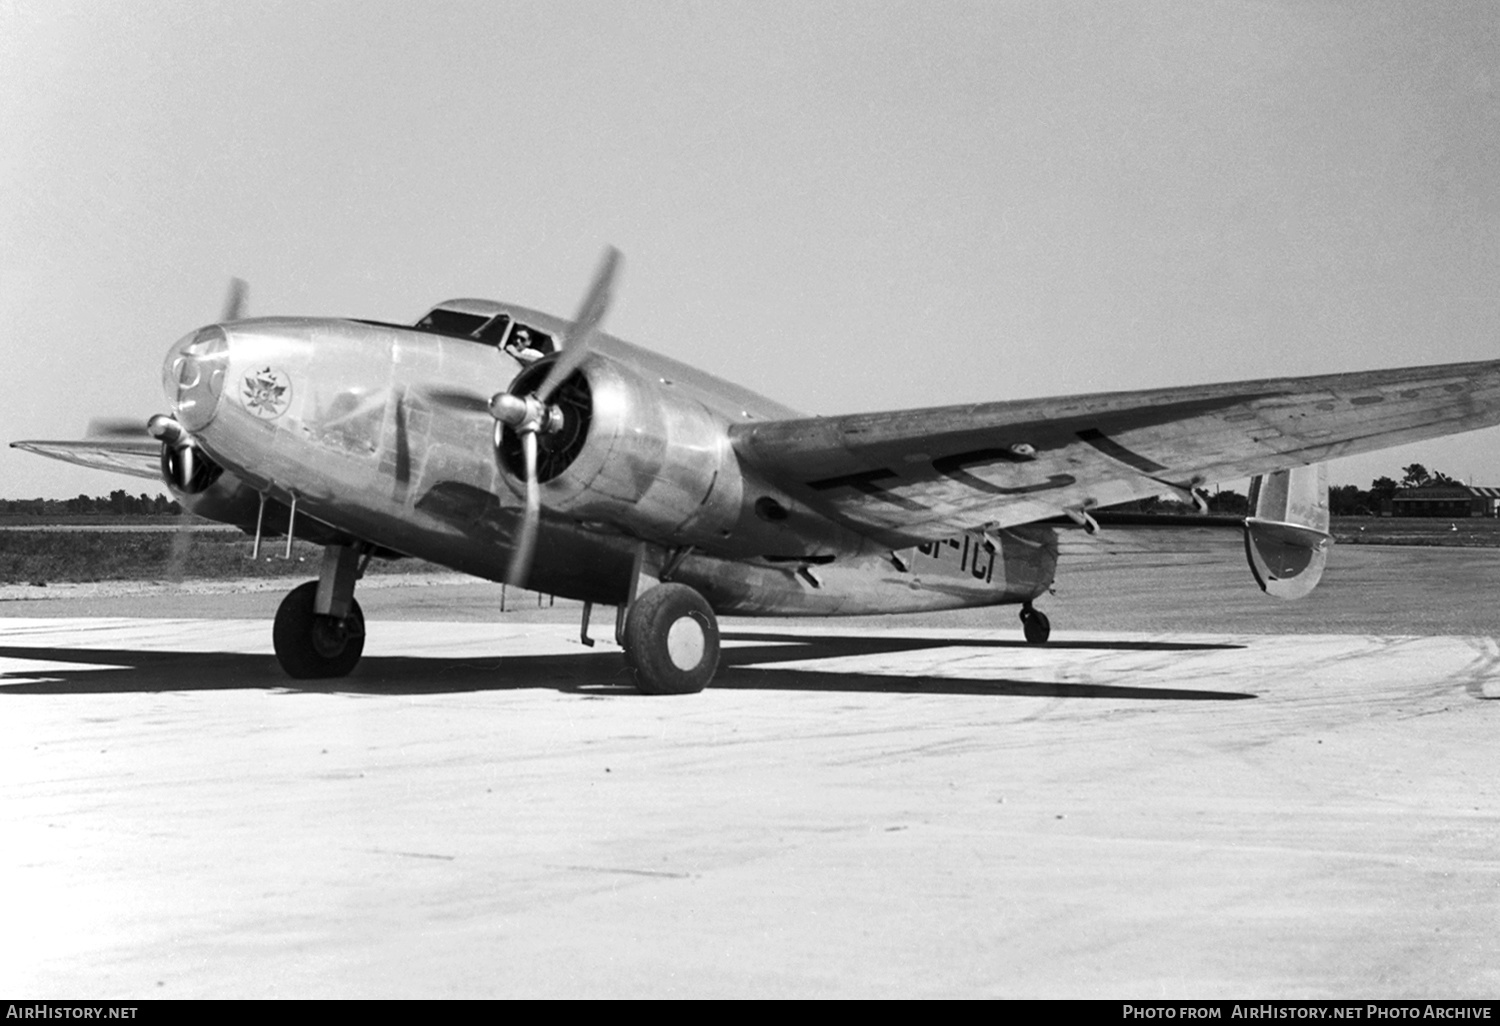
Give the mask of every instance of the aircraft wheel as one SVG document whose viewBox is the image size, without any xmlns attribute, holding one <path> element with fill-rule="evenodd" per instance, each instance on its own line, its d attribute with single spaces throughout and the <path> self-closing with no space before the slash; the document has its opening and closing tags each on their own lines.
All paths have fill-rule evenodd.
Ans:
<svg viewBox="0 0 1500 1026">
<path fill-rule="evenodd" d="M 1045 614 L 1037 610 L 1028 603 L 1023 606 L 1019 614 L 1025 639 L 1029 644 L 1042 644 L 1047 642 L 1050 636 L 1050 622 Z"/>
<path fill-rule="evenodd" d="M 640 595 L 627 611 L 624 634 L 627 665 L 632 668 L 638 690 L 649 695 L 698 693 L 711 681 L 716 671 L 719 657 L 719 633 L 715 616 L 705 599 L 687 585 L 668 583 L 653 587 Z"/>
<path fill-rule="evenodd" d="M 274 649 L 279 663 L 288 676 L 297 679 L 321 679 L 342 677 L 349 674 L 361 658 L 365 637 L 364 623 L 361 609 L 356 601 L 351 600 L 349 616 L 342 622 L 331 616 L 315 614 L 313 610 L 318 582 L 312 581 L 297 587 L 286 596 L 278 609 L 273 630 Z"/>
</svg>

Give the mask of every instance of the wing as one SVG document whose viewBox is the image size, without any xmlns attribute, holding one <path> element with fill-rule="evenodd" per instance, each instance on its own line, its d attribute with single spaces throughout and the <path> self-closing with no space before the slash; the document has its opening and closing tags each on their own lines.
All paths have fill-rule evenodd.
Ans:
<svg viewBox="0 0 1500 1026">
<path fill-rule="evenodd" d="M 12 442 L 12 447 L 87 467 L 161 481 L 161 443 L 148 438 L 140 440 L 32 441 Z"/>
<path fill-rule="evenodd" d="M 1189 387 L 745 424 L 733 428 L 734 445 L 745 462 L 805 503 L 888 544 L 900 545 L 986 525 L 1010 526 L 1092 508 L 1500 424 L 1500 360 L 1474 363 Z"/>
</svg>

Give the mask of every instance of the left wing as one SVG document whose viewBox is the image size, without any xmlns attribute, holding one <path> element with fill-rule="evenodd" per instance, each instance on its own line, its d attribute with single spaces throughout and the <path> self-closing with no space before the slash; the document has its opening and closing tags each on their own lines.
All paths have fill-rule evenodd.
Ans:
<svg viewBox="0 0 1500 1026">
<path fill-rule="evenodd" d="M 12 447 L 87 467 L 161 481 L 161 442 L 147 438 L 140 440 L 30 441 L 12 442 Z"/>
<path fill-rule="evenodd" d="M 1198 486 L 1500 424 L 1500 360 L 1472 363 L 934 408 L 918 410 L 748 423 L 732 428 L 733 443 L 742 460 L 807 504 L 888 544 L 901 545 L 988 525 L 1000 528 L 1174 491 L 1183 495 Z"/>
</svg>

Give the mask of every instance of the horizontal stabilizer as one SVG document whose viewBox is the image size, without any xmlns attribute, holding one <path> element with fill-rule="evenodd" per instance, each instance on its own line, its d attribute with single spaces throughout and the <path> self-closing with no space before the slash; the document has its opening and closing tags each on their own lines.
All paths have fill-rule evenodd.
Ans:
<svg viewBox="0 0 1500 1026">
<path fill-rule="evenodd" d="M 1262 591 L 1282 599 L 1298 599 L 1310 593 L 1321 579 L 1330 546 L 1327 470 L 1325 464 L 1314 464 L 1252 478 L 1249 499 L 1252 513 L 1244 522 L 1245 553 L 1253 574 Z"/>
</svg>

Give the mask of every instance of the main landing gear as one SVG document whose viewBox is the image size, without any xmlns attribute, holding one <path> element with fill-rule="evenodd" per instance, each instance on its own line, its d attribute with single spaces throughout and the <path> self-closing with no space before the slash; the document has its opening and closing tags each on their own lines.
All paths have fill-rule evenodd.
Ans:
<svg viewBox="0 0 1500 1026">
<path fill-rule="evenodd" d="M 276 657 L 285 672 L 294 679 L 322 679 L 343 677 L 349 674 L 360 660 L 365 640 L 364 619 L 359 605 L 353 597 L 354 584 L 359 575 L 359 551 L 350 546 L 327 546 L 320 579 L 300 585 L 287 595 L 278 609 L 273 628 L 273 640 Z"/>
<path fill-rule="evenodd" d="M 620 638 L 627 665 L 632 671 L 638 690 L 647 695 L 690 694 L 703 690 L 712 679 L 717 669 L 720 650 L 716 617 L 705 599 L 694 589 L 680 583 L 661 583 L 642 592 L 628 605 Z"/>
<path fill-rule="evenodd" d="M 1046 643 L 1050 635 L 1050 622 L 1046 615 L 1034 608 L 1030 601 L 1023 603 L 1019 614 L 1025 639 L 1029 644 L 1041 644 Z"/>
<path fill-rule="evenodd" d="M 638 691 L 647 695 L 691 694 L 702 691 L 716 674 L 720 652 L 719 631 L 715 614 L 704 596 L 691 587 L 669 580 L 678 566 L 691 552 L 690 547 L 670 551 L 643 543 L 637 548 L 628 591 L 616 620 L 616 640 L 621 646 Z"/>
</svg>

